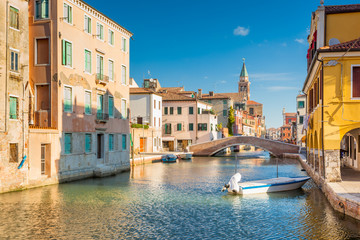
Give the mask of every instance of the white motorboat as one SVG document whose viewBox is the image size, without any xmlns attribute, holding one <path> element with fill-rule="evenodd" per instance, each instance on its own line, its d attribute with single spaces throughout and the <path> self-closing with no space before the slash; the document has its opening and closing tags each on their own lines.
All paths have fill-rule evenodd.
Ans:
<svg viewBox="0 0 360 240">
<path fill-rule="evenodd" d="M 222 190 L 223 191 L 227 190 L 231 194 L 239 194 L 243 195 L 247 194 L 266 193 L 274 192 L 287 191 L 297 189 L 303 186 L 310 178 L 306 176 L 302 177 L 281 177 L 269 179 L 259 180 L 239 183 L 241 179 L 240 173 L 236 173 L 230 180 L 228 184 L 225 184 Z"/>
<path fill-rule="evenodd" d="M 192 153 L 188 152 L 184 152 L 186 153 L 181 153 L 177 155 L 183 160 L 191 160 L 192 158 Z"/>
</svg>

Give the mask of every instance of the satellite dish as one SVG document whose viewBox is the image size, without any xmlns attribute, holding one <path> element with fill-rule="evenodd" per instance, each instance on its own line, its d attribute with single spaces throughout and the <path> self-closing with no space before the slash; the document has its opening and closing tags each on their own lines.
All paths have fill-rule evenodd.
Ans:
<svg viewBox="0 0 360 240">
<path fill-rule="evenodd" d="M 329 46 L 336 45 L 336 44 L 340 44 L 340 41 L 336 38 L 331 38 L 329 41 Z"/>
</svg>

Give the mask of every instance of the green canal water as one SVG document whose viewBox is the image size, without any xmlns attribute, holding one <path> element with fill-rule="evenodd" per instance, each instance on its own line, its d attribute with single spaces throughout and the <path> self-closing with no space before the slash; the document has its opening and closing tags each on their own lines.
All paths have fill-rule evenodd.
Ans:
<svg viewBox="0 0 360 240">
<path fill-rule="evenodd" d="M 242 196 L 228 195 L 219 191 L 234 173 L 236 165 L 244 181 L 276 177 L 276 159 L 256 159 L 225 157 L 213 157 L 211 158 L 195 158 L 191 161 L 182 161 L 172 164 L 158 163 L 136 167 L 130 172 L 103 179 L 89 179 L 60 185 L 56 185 L 0 195 L 0 239 L 332 239 L 360 239 L 360 222 L 334 211 L 322 193 L 312 181 L 307 182 L 302 189 L 288 192 Z M 306 175 L 296 160 L 288 159 L 279 159 L 279 176 L 299 176 Z"/>
</svg>

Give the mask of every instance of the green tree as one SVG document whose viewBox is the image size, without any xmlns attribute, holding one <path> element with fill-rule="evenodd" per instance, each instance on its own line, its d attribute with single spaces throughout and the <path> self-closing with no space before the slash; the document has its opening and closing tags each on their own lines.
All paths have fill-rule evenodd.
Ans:
<svg viewBox="0 0 360 240">
<path fill-rule="evenodd" d="M 234 110 L 232 106 L 230 106 L 228 117 L 228 122 L 227 126 L 229 135 L 231 136 L 233 135 L 233 131 L 232 128 L 233 124 L 235 121 Z"/>
</svg>

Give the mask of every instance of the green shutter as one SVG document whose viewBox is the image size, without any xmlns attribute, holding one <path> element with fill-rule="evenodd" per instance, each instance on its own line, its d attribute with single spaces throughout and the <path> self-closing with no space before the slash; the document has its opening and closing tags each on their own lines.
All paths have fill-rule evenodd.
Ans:
<svg viewBox="0 0 360 240">
<path fill-rule="evenodd" d="M 169 133 L 168 132 L 168 124 L 165 124 L 165 134 Z"/>
<path fill-rule="evenodd" d="M 85 134 L 85 152 L 91 152 L 91 136 L 92 138 L 91 134 Z"/>
<path fill-rule="evenodd" d="M 65 65 L 66 65 L 66 41 L 64 40 L 62 40 L 62 64 Z"/>
<path fill-rule="evenodd" d="M 72 23 L 72 7 L 70 6 L 68 6 L 68 15 L 69 23 Z"/>
<path fill-rule="evenodd" d="M 66 47 L 66 65 L 68 66 L 72 66 L 72 44 L 68 42 L 65 43 Z"/>
<path fill-rule="evenodd" d="M 168 107 L 164 107 L 164 115 L 167 115 L 168 113 Z"/>
<path fill-rule="evenodd" d="M 87 114 L 91 114 L 91 93 L 89 92 L 85 92 L 85 113 Z"/>
<path fill-rule="evenodd" d="M 193 107 L 189 107 L 189 114 L 193 114 Z"/>
<path fill-rule="evenodd" d="M 64 111 L 67 112 L 71 112 L 72 110 L 72 89 L 68 87 L 65 87 L 64 90 Z"/>
<path fill-rule="evenodd" d="M 112 151 L 114 149 L 113 146 L 113 134 L 109 134 L 109 151 Z"/>
<path fill-rule="evenodd" d="M 17 119 L 17 98 L 15 97 L 10 97 L 10 119 Z"/>
<path fill-rule="evenodd" d="M 85 50 L 85 71 L 89 72 L 88 71 L 88 52 L 89 51 Z"/>
<path fill-rule="evenodd" d="M 112 117 L 113 117 L 114 113 L 113 114 L 114 106 L 114 98 L 113 97 L 109 97 L 109 116 Z"/>
<path fill-rule="evenodd" d="M 70 154 L 72 151 L 72 142 L 70 141 L 72 141 L 71 137 L 72 139 L 71 133 L 65 133 L 65 140 L 64 142 L 65 154 Z"/>
<path fill-rule="evenodd" d="M 122 136 L 122 149 L 125 150 L 127 149 L 126 139 L 126 135 L 124 133 Z"/>
</svg>

